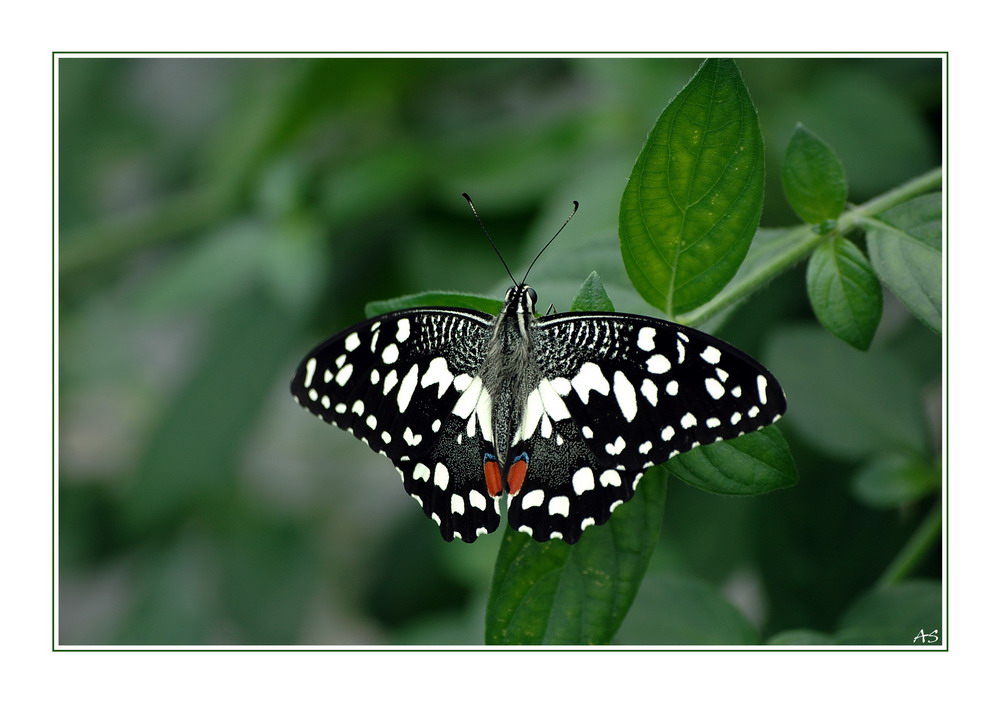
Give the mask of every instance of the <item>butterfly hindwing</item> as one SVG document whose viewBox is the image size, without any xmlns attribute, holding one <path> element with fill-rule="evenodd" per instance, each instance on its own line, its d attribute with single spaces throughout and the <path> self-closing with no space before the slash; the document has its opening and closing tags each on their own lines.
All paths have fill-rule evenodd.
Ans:
<svg viewBox="0 0 1000 704">
<path fill-rule="evenodd" d="M 298 403 L 320 418 L 352 433 L 376 451 L 388 457 L 401 473 L 405 489 L 439 526 L 445 540 L 458 537 L 468 542 L 496 528 L 500 521 L 495 502 L 487 493 L 483 472 L 483 458 L 493 447 L 470 419 L 476 421 L 476 371 L 480 366 L 492 316 L 466 309 L 428 308 L 394 312 L 365 321 L 323 342 L 306 356 L 294 376 L 290 390 Z M 464 411 L 472 403 L 472 413 Z"/>
<path fill-rule="evenodd" d="M 762 365 L 732 346 L 702 332 L 650 317 L 619 313 L 565 313 L 539 319 L 535 334 L 541 380 L 528 397 L 514 453 L 526 453 L 529 467 L 521 491 L 510 501 L 510 524 L 542 541 L 555 536 L 574 543 L 585 527 L 606 522 L 615 508 L 631 498 L 644 470 L 691 448 L 752 432 L 776 421 L 785 410 L 785 397 L 777 381 Z"/>
</svg>

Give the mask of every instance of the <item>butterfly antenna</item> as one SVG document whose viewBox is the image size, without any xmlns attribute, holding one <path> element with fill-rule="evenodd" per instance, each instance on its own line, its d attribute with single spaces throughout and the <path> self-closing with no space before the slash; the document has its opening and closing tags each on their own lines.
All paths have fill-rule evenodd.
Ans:
<svg viewBox="0 0 1000 704">
<path fill-rule="evenodd" d="M 514 284 L 518 285 L 497 246 L 485 227 L 477 211 L 471 198 L 468 194 L 463 192 L 462 195 L 467 201 L 483 232 L 497 254 L 509 276 Z"/>
<path fill-rule="evenodd" d="M 522 281 L 522 286 L 526 280 L 531 269 L 540 257 L 541 255 L 563 230 L 578 210 L 580 202 L 573 200 L 573 209 L 562 225 L 536 256 L 529 266 Z"/>
</svg>

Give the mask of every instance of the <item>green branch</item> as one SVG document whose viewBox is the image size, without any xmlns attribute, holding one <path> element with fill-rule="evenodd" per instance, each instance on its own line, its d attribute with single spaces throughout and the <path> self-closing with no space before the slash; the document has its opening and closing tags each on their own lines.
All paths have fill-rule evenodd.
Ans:
<svg viewBox="0 0 1000 704">
<path fill-rule="evenodd" d="M 884 586 L 895 584 L 906 578 L 922 561 L 928 552 L 936 543 L 941 534 L 942 522 L 942 513 L 941 506 L 937 505 L 926 517 L 879 579 L 878 584 Z"/>
<path fill-rule="evenodd" d="M 677 322 L 695 327 L 732 306 L 741 302 L 778 275 L 804 261 L 812 252 L 829 237 L 841 236 L 855 229 L 863 220 L 940 186 L 942 182 L 942 170 L 937 168 L 903 184 L 843 213 L 833 229 L 821 236 L 815 233 L 813 226 L 804 224 L 790 230 L 789 235 L 794 244 L 770 259 L 763 265 L 736 279 L 713 300 L 687 314 L 677 317 Z"/>
</svg>

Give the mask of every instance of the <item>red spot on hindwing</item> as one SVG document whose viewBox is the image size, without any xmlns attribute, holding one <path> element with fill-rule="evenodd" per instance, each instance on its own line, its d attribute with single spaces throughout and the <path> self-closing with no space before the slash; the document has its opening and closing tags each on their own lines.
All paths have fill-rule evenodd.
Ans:
<svg viewBox="0 0 1000 704">
<path fill-rule="evenodd" d="M 495 460 L 488 459 L 484 461 L 484 472 L 488 494 L 492 497 L 497 497 L 501 495 L 503 489 L 499 463 Z"/>
<path fill-rule="evenodd" d="M 528 463 L 526 459 L 519 459 L 510 467 L 507 479 L 509 493 L 513 496 L 518 494 L 523 484 L 528 468 Z"/>
</svg>

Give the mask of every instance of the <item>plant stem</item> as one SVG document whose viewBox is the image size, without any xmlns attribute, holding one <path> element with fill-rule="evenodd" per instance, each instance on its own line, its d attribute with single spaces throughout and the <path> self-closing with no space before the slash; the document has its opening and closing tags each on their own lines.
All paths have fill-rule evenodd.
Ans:
<svg viewBox="0 0 1000 704">
<path fill-rule="evenodd" d="M 815 234 L 811 225 L 805 224 L 793 228 L 790 233 L 797 236 L 794 244 L 772 258 L 764 265 L 735 280 L 711 301 L 685 315 L 677 316 L 676 322 L 695 327 L 730 307 L 742 301 L 773 278 L 803 261 L 821 244 L 830 237 L 841 236 L 855 229 L 864 220 L 941 185 L 942 181 L 942 169 L 937 168 L 911 180 L 843 213 L 832 230 L 821 236 Z"/>
<path fill-rule="evenodd" d="M 942 170 L 940 167 L 930 171 L 880 195 L 844 213 L 838 221 L 837 230 L 845 233 L 864 218 L 873 216 L 934 188 L 939 188 L 942 183 Z"/>
<path fill-rule="evenodd" d="M 940 504 L 932 509 L 879 579 L 878 586 L 887 586 L 896 584 L 909 575 L 920 563 L 926 554 L 935 544 L 941 533 L 942 521 L 942 511 Z"/>
</svg>

